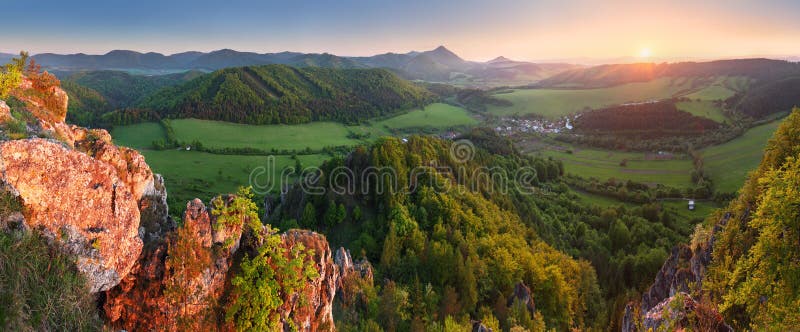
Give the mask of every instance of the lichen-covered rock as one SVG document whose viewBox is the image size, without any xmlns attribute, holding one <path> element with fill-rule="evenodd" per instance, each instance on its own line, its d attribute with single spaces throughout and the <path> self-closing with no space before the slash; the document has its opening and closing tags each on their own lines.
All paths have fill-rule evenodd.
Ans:
<svg viewBox="0 0 800 332">
<path fill-rule="evenodd" d="M 339 271 L 332 258 L 332 252 L 324 235 L 305 230 L 290 230 L 281 234 L 282 244 L 285 248 L 291 248 L 299 244 L 312 251 L 312 259 L 319 273 L 318 277 L 308 282 L 302 291 L 302 297 L 297 294 L 292 294 L 287 297 L 280 309 L 282 318 L 284 322 L 291 320 L 300 331 L 323 331 L 335 329 L 332 310 L 334 298 L 339 280 Z M 305 301 L 300 301 L 301 297 Z"/>
<path fill-rule="evenodd" d="M 57 84 L 44 88 L 37 87 L 32 80 L 27 77 L 23 76 L 21 84 L 11 93 L 17 98 L 23 101 L 28 105 L 28 109 L 38 118 L 43 121 L 49 123 L 62 123 L 65 121 L 68 105 L 68 94 Z"/>
<path fill-rule="evenodd" d="M 681 292 L 670 297 L 659 303 L 645 313 L 641 325 L 642 331 L 653 331 L 668 330 L 672 331 L 681 330 L 706 331 L 733 332 L 732 328 L 723 321 L 722 317 L 716 310 L 704 306 L 700 303 L 696 301 L 687 293 Z"/>
<path fill-rule="evenodd" d="M 349 250 L 342 247 L 339 247 L 336 251 L 334 257 L 334 263 L 338 266 L 340 274 L 340 279 L 344 279 L 350 276 L 352 273 L 356 273 L 361 278 L 367 279 L 371 283 L 373 280 L 373 272 L 372 265 L 365 259 L 358 261 L 353 261 Z"/>
<path fill-rule="evenodd" d="M 2 174 L 2 181 L 16 190 L 25 207 L 25 222 L 29 228 L 40 229 L 55 243 L 72 255 L 76 256 L 78 269 L 86 275 L 92 292 L 106 290 L 117 284 L 121 278 L 129 273 L 141 251 L 142 242 L 138 235 L 139 219 L 138 196 L 130 189 L 146 185 L 120 178 L 120 170 L 106 162 L 95 159 L 84 153 L 70 149 L 59 143 L 42 139 L 11 140 L 0 143 L 0 158 Z M 146 164 L 141 171 L 151 175 L 136 180 L 152 182 L 152 174 Z"/>
<path fill-rule="evenodd" d="M 82 128 L 64 123 L 69 98 L 53 75 L 43 73 L 23 78 L 21 84 L 11 94 L 26 104 L 22 112 L 29 112 L 37 121 L 28 120 L 25 137 L 48 137 L 53 139 L 25 139 L 0 142 L 0 181 L 22 201 L 25 213 L 21 218 L 13 215 L 10 220 L 19 225 L 22 219 L 22 228 L 42 231 L 55 247 L 75 257 L 77 267 L 87 278 L 91 292 L 104 291 L 114 286 L 130 272 L 141 252 L 143 239 L 139 236 L 140 216 L 139 206 L 146 189 L 154 186 L 152 172 L 142 156 L 134 150 L 115 146 L 106 130 Z M 0 121 L 11 120 L 10 110 L 4 102 L 0 106 Z"/>
<path fill-rule="evenodd" d="M 144 190 L 142 197 L 139 202 L 140 216 L 140 235 L 146 246 L 150 243 L 156 243 L 167 234 L 175 229 L 176 225 L 168 213 L 167 194 L 163 178 L 160 174 L 155 174 L 154 179 Z"/>
<path fill-rule="evenodd" d="M 150 331 L 157 330 L 176 331 L 191 326 L 201 329 L 216 328 L 215 322 L 204 319 L 199 313 L 211 310 L 214 303 L 222 297 L 228 272 L 232 265 L 235 251 L 221 249 L 211 251 L 212 246 L 219 245 L 212 241 L 212 230 L 213 218 L 203 203 L 198 198 L 187 203 L 183 221 L 184 227 L 189 227 L 191 240 L 183 243 L 196 243 L 195 247 L 187 249 L 193 252 L 207 251 L 213 252 L 212 259 L 206 266 L 195 267 L 203 272 L 192 279 L 178 281 L 182 288 L 190 291 L 186 300 L 190 305 L 184 305 L 165 292 L 167 283 L 176 282 L 176 266 L 170 266 L 168 257 L 175 254 L 176 237 L 174 232 L 167 236 L 154 238 L 156 242 L 143 251 L 136 269 L 117 286 L 105 293 L 104 313 L 109 324 L 113 327 L 136 331 Z M 179 313 L 184 317 L 198 317 L 190 322 L 178 322 L 177 317 Z M 241 237 L 241 233 L 229 232 L 230 236 Z"/>
<path fill-rule="evenodd" d="M 10 107 L 6 104 L 6 102 L 2 100 L 0 100 L 0 122 L 5 122 L 11 119 L 11 115 L 10 111 L 11 111 Z"/>
</svg>

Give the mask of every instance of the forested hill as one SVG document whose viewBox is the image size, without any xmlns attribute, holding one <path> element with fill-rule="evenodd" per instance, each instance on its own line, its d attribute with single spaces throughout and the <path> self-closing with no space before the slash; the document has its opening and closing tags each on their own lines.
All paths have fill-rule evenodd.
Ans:
<svg viewBox="0 0 800 332">
<path fill-rule="evenodd" d="M 92 89 L 103 95 L 112 108 L 121 108 L 133 106 L 143 97 L 152 94 L 165 87 L 179 84 L 190 80 L 204 74 L 199 71 L 189 71 L 180 73 L 164 75 L 135 75 L 120 71 L 102 70 L 104 71 L 88 71 L 75 73 L 62 77 L 62 81 L 74 82 L 84 87 Z"/>
<path fill-rule="evenodd" d="M 183 84 L 166 88 L 146 98 L 139 104 L 138 108 L 155 111 L 160 117 L 183 118 L 189 117 L 251 124 L 300 123 L 318 120 L 330 120 L 353 123 L 369 117 L 378 116 L 414 107 L 420 107 L 434 100 L 434 96 L 425 89 L 382 69 L 336 69 L 312 67 L 298 68 L 281 65 L 266 65 L 223 69 L 199 77 Z"/>
<path fill-rule="evenodd" d="M 634 82 L 644 82 L 661 77 L 694 77 L 727 76 L 745 76 L 757 79 L 769 80 L 796 75 L 800 75 L 800 64 L 781 60 L 761 59 L 738 59 L 734 60 L 721 60 L 706 62 L 654 63 L 618 64 L 601 65 L 587 68 L 578 68 L 562 72 L 537 84 L 543 87 L 560 87 L 565 86 L 590 88 L 605 87 Z"/>
<path fill-rule="evenodd" d="M 739 197 L 730 203 L 729 207 L 710 219 L 707 226 L 696 231 L 692 243 L 704 243 L 709 238 L 717 240 L 713 245 L 713 259 L 703 282 L 703 289 L 715 300 L 727 322 L 737 330 L 795 330 L 800 324 L 800 250 L 800 209 L 800 191 L 800 109 L 795 109 L 791 115 L 782 123 L 765 149 L 765 154 L 758 169 L 754 171 L 740 191 Z"/>
<path fill-rule="evenodd" d="M 381 309 L 368 310 L 356 304 L 345 305 L 337 329 L 364 330 L 363 326 L 379 325 L 386 330 L 437 330 L 435 325 L 452 318 L 468 325 L 469 319 L 480 320 L 498 332 L 520 327 L 533 331 L 550 328 L 558 331 L 600 329 L 616 323 L 626 300 L 635 297 L 648 285 L 674 245 L 690 236 L 694 222 L 680 217 L 658 203 L 611 206 L 588 205 L 568 187 L 560 160 L 521 155 L 510 143 L 490 129 L 477 128 L 462 136 L 477 147 L 472 150 L 466 140 L 449 141 L 428 137 L 410 136 L 407 141 L 387 137 L 368 147 L 360 147 L 346 157 L 336 157 L 323 165 L 313 186 L 328 186 L 325 194 L 305 192 L 300 184 L 289 190 L 271 214 L 269 222 L 283 228 L 307 228 L 326 234 L 331 242 L 345 247 L 375 264 L 376 285 L 350 285 L 343 293 L 363 294 L 364 302 Z M 616 181 L 602 185 L 641 197 L 648 191 L 646 184 Z M 529 286 L 535 306 L 520 311 L 515 293 L 518 284 Z M 333 171 L 350 170 L 352 182 L 339 181 L 348 177 Z M 394 170 L 395 178 L 382 171 Z"/>
</svg>

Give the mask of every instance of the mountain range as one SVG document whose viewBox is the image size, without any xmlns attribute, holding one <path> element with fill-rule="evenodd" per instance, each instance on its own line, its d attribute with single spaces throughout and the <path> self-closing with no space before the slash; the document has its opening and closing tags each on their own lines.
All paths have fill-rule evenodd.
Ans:
<svg viewBox="0 0 800 332">
<path fill-rule="evenodd" d="M 44 67 L 52 71 L 120 70 L 142 72 L 162 72 L 192 70 L 211 71 L 224 68 L 271 64 L 281 64 L 299 67 L 319 67 L 343 69 L 362 68 L 387 68 L 406 79 L 456 83 L 464 85 L 490 85 L 494 84 L 535 82 L 561 72 L 579 66 L 562 63 L 554 63 L 542 64 L 510 60 L 502 56 L 487 62 L 478 62 L 465 60 L 442 45 L 433 50 L 422 52 L 390 53 L 361 57 L 347 57 L 324 53 L 320 54 L 291 52 L 269 53 L 242 52 L 229 49 L 224 49 L 206 53 L 200 52 L 187 52 L 168 55 L 152 52 L 146 53 L 124 50 L 115 50 L 102 55 L 41 53 L 32 57 Z"/>
</svg>

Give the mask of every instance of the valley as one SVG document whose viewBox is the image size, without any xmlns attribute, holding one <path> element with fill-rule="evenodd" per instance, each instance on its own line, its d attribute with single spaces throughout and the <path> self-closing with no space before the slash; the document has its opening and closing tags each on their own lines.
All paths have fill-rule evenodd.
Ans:
<svg viewBox="0 0 800 332">
<path fill-rule="evenodd" d="M 662 78 L 646 82 L 629 83 L 607 88 L 593 88 L 587 89 L 564 86 L 557 89 L 520 89 L 509 91 L 502 90 L 493 96 L 510 102 L 514 105 L 509 107 L 497 106 L 489 106 L 489 113 L 494 115 L 503 116 L 535 114 L 553 119 L 590 109 L 627 103 L 652 101 L 680 96 L 699 89 L 708 84 L 708 80 L 700 78 Z"/>
<path fill-rule="evenodd" d="M 24 52 L 0 73 L 8 89 L 0 91 L 0 160 L 11 165 L 2 180 L 17 186 L 2 192 L 0 226 L 24 228 L 33 221 L 49 227 L 43 241 L 60 249 L 52 228 L 92 264 L 114 262 L 113 272 L 85 273 L 91 286 L 81 305 L 100 308 L 101 326 L 138 330 L 168 321 L 178 330 L 270 330 L 287 329 L 359 331 L 453 331 L 490 326 L 499 331 L 626 330 L 635 324 L 649 324 L 654 311 L 691 292 L 699 302 L 703 291 L 730 294 L 720 283 L 749 284 L 728 274 L 731 262 L 711 259 L 714 250 L 739 246 L 738 240 L 783 239 L 766 215 L 787 215 L 782 189 L 793 182 L 800 97 L 793 89 L 800 81 L 800 65 L 780 60 L 742 59 L 699 62 L 585 65 L 523 62 L 500 57 L 484 62 L 468 61 L 442 46 L 429 51 L 359 57 L 297 52 L 259 53 L 226 50 L 169 55 L 118 50 L 102 55 L 36 54 L 37 67 Z M 761 309 L 738 307 L 742 300 L 728 294 L 719 310 L 704 301 L 716 326 L 765 326 Z M 50 222 L 63 217 L 66 205 L 91 219 L 69 218 L 81 228 Z M 197 290 L 199 311 L 177 310 L 189 300 L 182 290 Z M 0 252 L 6 256 L 15 240 L 2 234 Z M 126 257 L 115 257 L 116 240 L 125 238 Z M 347 184 L 335 173 L 343 168 L 354 174 Z M 713 279 L 699 290 L 703 275 L 707 265 Z M 95 205 L 88 212 L 77 206 L 83 199 Z M 39 177 L 33 164 L 51 167 Z M 737 269 L 753 269 L 753 262 L 739 262 Z M 68 265 L 72 256 L 52 256 Z M 25 245 L 43 246 L 32 236 Z M 79 197 L 62 203 L 62 195 Z M 667 287 L 658 282 L 673 277 Z M 89 224 L 102 217 L 103 225 Z"/>
</svg>

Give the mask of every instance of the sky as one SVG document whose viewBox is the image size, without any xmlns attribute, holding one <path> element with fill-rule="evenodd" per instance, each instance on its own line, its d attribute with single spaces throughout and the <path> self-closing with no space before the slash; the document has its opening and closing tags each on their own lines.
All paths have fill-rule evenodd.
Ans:
<svg viewBox="0 0 800 332">
<path fill-rule="evenodd" d="M 115 0 L 69 1 L 57 0 L 15 1 L 3 1 L 0 17 L 0 52 L 13 53 L 23 50 L 36 52 L 103 54 L 115 48 L 169 54 L 191 50 L 208 51 L 226 48 L 263 53 L 286 51 L 362 55 L 430 49 L 443 45 L 466 59 L 484 61 L 501 55 L 518 60 L 535 60 L 627 57 L 678 58 L 722 58 L 757 55 L 800 56 L 800 0 L 729 1 L 617 1 L 561 0 L 549 1 L 499 0 L 414 0 L 394 1 L 372 0 L 193 1 L 181 0 Z"/>
</svg>

